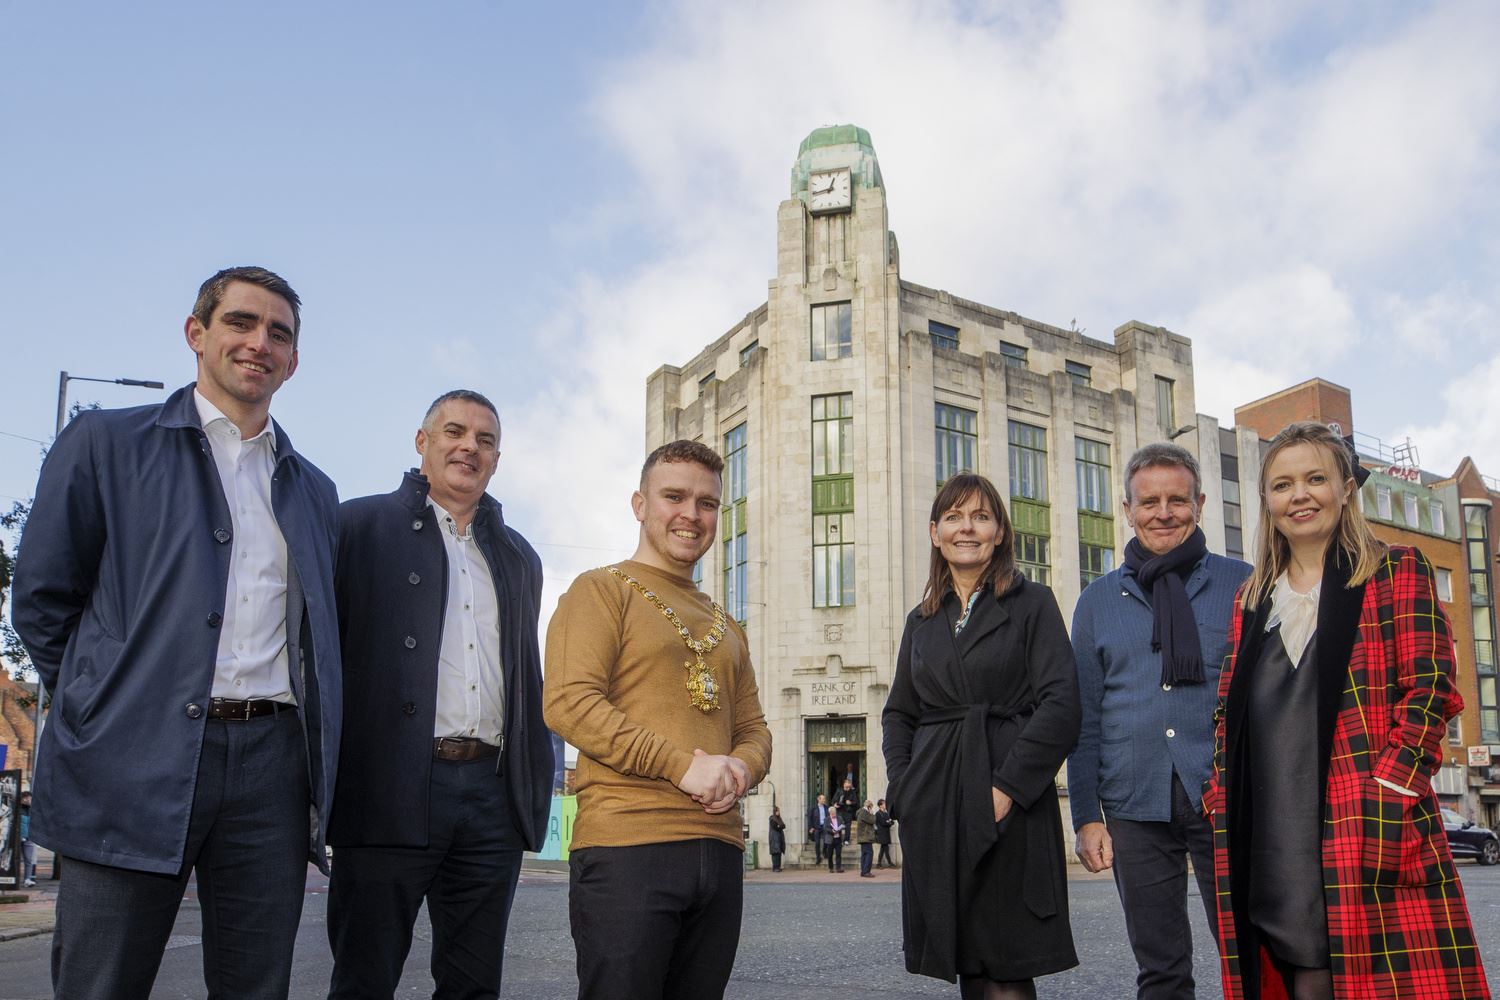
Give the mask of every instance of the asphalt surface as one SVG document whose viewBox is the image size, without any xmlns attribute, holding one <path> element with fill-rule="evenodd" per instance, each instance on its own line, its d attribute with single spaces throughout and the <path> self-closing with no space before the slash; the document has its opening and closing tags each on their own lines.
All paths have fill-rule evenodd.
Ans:
<svg viewBox="0 0 1500 1000">
<path fill-rule="evenodd" d="M 957 987 L 905 973 L 900 952 L 900 895 L 896 873 L 882 871 L 876 879 L 860 879 L 856 874 L 772 873 L 762 871 L 747 878 L 744 929 L 728 997 L 750 1000 L 824 1000 L 853 990 L 868 1000 L 942 996 L 957 997 Z M 575 997 L 574 954 L 568 930 L 566 875 L 557 872 L 526 871 L 517 894 L 506 955 L 504 997 L 531 1000 L 560 1000 Z M 1055 998 L 1133 998 L 1135 969 L 1112 882 L 1070 866 L 1070 906 L 1080 967 L 1039 981 L 1039 996 Z M 326 898 L 321 877 L 311 876 L 294 962 L 292 997 L 325 997 L 331 964 L 326 943 Z M 158 977 L 154 998 L 201 998 L 200 914 L 191 895 L 184 905 Z M 0 1000 L 39 1000 L 50 997 L 49 970 L 50 934 L 39 934 L 0 943 Z M 1459 866 L 1484 956 L 1490 960 L 1492 989 L 1500 966 L 1500 870 L 1463 863 Z M 1195 893 L 1189 901 L 1195 924 L 1195 963 L 1202 1000 L 1220 997 L 1214 949 Z M 426 969 L 430 954 L 430 930 L 423 915 L 398 997 L 430 997 L 433 985 Z"/>
</svg>

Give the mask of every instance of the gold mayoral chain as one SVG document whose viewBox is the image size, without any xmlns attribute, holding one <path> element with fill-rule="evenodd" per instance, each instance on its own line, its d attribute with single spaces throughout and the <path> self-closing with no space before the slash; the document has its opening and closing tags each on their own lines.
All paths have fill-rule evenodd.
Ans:
<svg viewBox="0 0 1500 1000">
<path fill-rule="evenodd" d="M 714 673 L 704 658 L 719 644 L 727 629 L 727 614 L 721 606 L 711 601 L 713 624 L 702 639 L 694 639 L 686 623 L 652 591 L 628 574 L 611 565 L 608 571 L 626 582 L 662 613 L 676 629 L 695 658 L 683 663 L 688 675 L 686 683 L 692 705 L 705 713 L 719 709 L 719 690 Z"/>
</svg>

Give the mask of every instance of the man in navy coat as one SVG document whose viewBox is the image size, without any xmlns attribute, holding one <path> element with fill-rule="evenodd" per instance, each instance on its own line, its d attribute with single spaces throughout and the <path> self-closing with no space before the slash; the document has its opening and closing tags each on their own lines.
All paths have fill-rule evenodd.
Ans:
<svg viewBox="0 0 1500 1000">
<path fill-rule="evenodd" d="M 56 996 L 116 1000 L 148 997 L 190 873 L 202 907 L 204 976 L 209 996 L 286 998 L 309 858 L 321 866 L 339 743 L 341 693 L 332 577 L 338 500 L 331 480 L 298 454 L 268 410 L 274 393 L 297 369 L 301 301 L 284 279 L 260 267 L 224 269 L 203 283 L 184 333 L 197 359 L 197 380 L 155 406 L 82 413 L 59 435 L 44 464 L 15 570 L 13 621 L 53 699 L 35 776 L 32 837 L 67 859 L 57 905 L 52 964 Z"/>
<path fill-rule="evenodd" d="M 542 718 L 538 614 L 542 582 L 541 561 L 520 533 L 505 523 L 500 504 L 485 492 L 499 462 L 500 426 L 494 404 L 477 392 L 455 389 L 432 403 L 415 438 L 421 462 L 393 493 L 355 499 L 342 506 L 336 585 L 344 662 L 345 729 L 336 802 L 329 838 L 335 849 L 327 928 L 335 959 L 330 998 L 391 998 L 399 983 L 417 914 L 425 898 L 433 929 L 431 969 L 438 997 L 498 997 L 507 927 L 523 849 L 537 850 L 545 835 L 553 786 L 554 749 Z"/>
</svg>

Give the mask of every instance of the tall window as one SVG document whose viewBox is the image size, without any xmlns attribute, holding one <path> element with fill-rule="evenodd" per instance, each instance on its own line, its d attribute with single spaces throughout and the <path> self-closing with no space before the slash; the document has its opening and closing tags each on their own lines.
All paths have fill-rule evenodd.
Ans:
<svg viewBox="0 0 1500 1000">
<path fill-rule="evenodd" d="M 930 320 L 928 324 L 932 347 L 938 349 L 959 350 L 959 328 L 936 321 Z"/>
<path fill-rule="evenodd" d="M 852 331 L 851 308 L 849 301 L 816 306 L 811 307 L 811 360 L 816 361 L 852 356 Z"/>
<path fill-rule="evenodd" d="M 1465 533 L 1468 552 L 1469 579 L 1476 666 L 1480 706 L 1481 740 L 1488 743 L 1500 742 L 1500 696 L 1497 692 L 1497 673 L 1494 628 L 1494 605 L 1490 571 L 1490 541 L 1488 535 L 1488 508 L 1477 504 L 1464 506 Z"/>
<path fill-rule="evenodd" d="M 1453 600 L 1452 570 L 1440 567 L 1435 569 L 1437 595 L 1439 600 L 1450 604 Z"/>
<path fill-rule="evenodd" d="M 1046 503 L 1049 499 L 1048 490 L 1046 436 L 1046 429 L 1012 420 L 1008 426 L 1008 437 L 1010 448 L 1009 474 L 1010 492 L 1012 496 Z"/>
<path fill-rule="evenodd" d="M 1065 363 L 1065 372 L 1075 385 L 1091 386 L 1091 367 L 1068 359 Z"/>
<path fill-rule="evenodd" d="M 1027 347 L 1000 340 L 999 345 L 999 352 L 1003 358 L 1006 366 L 1024 369 L 1029 368 Z"/>
<path fill-rule="evenodd" d="M 854 530 L 854 495 L 852 449 L 852 393 L 812 397 L 813 585 L 813 607 L 835 607 L 853 605 L 855 595 Z"/>
<path fill-rule="evenodd" d="M 1415 530 L 1419 528 L 1419 509 L 1417 497 L 1409 493 L 1403 493 L 1403 515 L 1407 526 Z"/>
<path fill-rule="evenodd" d="M 1175 409 L 1174 380 L 1156 375 L 1155 380 L 1158 424 L 1163 436 L 1169 438 L 1178 429 Z"/>
<path fill-rule="evenodd" d="M 977 449 L 977 412 L 939 403 L 935 407 L 935 431 L 936 479 L 939 487 L 957 472 L 975 470 L 975 456 Z"/>
<path fill-rule="evenodd" d="M 1082 510 L 1103 514 L 1111 514 L 1109 444 L 1075 437 L 1077 490 L 1078 494 L 1078 506 Z"/>
<path fill-rule="evenodd" d="M 1430 499 L 1428 503 L 1431 528 L 1432 532 L 1439 535 L 1444 535 L 1446 531 L 1444 507 L 1440 499 Z"/>
<path fill-rule="evenodd" d="M 1016 554 L 1018 567 L 1030 580 L 1050 586 L 1050 512 L 1047 471 L 1046 429 L 1011 420 L 1008 427 L 1010 461 L 1009 474 L 1013 525 L 1016 535 Z"/>
<path fill-rule="evenodd" d="M 728 432 L 724 439 L 725 473 L 724 509 L 721 514 L 724 583 L 723 601 L 726 611 L 742 624 L 747 621 L 748 598 L 747 581 L 747 425 L 742 423 Z"/>
<path fill-rule="evenodd" d="M 739 364 L 741 368 L 748 366 L 759 346 L 757 338 L 748 344 L 739 352 Z"/>
<path fill-rule="evenodd" d="M 1237 456 L 1221 453 L 1221 481 L 1224 503 L 1225 543 L 1226 555 L 1232 558 L 1243 559 L 1244 551 L 1241 497 L 1238 461 Z"/>
<path fill-rule="evenodd" d="M 1114 568 L 1114 530 L 1110 493 L 1110 457 L 1108 444 L 1079 437 L 1075 439 L 1075 465 L 1079 529 L 1080 580 L 1083 587 Z"/>
</svg>

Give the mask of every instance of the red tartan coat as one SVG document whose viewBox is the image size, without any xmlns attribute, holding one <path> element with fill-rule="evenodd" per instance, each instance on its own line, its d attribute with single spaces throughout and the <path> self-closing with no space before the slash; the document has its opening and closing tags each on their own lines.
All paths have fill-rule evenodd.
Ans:
<svg viewBox="0 0 1500 1000">
<path fill-rule="evenodd" d="M 1334 553 L 1325 569 L 1318 614 L 1317 648 L 1320 761 L 1324 778 L 1323 879 L 1335 997 L 1339 1000 L 1386 998 L 1490 998 L 1490 993 L 1430 781 L 1440 762 L 1447 721 L 1463 709 L 1454 685 L 1450 626 L 1435 596 L 1433 569 L 1415 548 L 1392 547 L 1372 579 L 1361 587 L 1347 587 L 1348 569 Z M 1248 856 L 1237 848 L 1235 832 L 1248 821 L 1249 783 L 1235 780 L 1247 757 L 1243 740 L 1249 669 L 1239 676 L 1235 665 L 1256 663 L 1270 607 L 1269 599 L 1251 613 L 1237 607 L 1230 631 L 1230 650 L 1220 680 L 1213 775 L 1205 785 L 1203 806 L 1214 825 L 1221 970 L 1225 1000 L 1287 996 L 1246 916 Z M 1408 798 L 1378 783 L 1377 777 L 1417 793 Z"/>
</svg>

